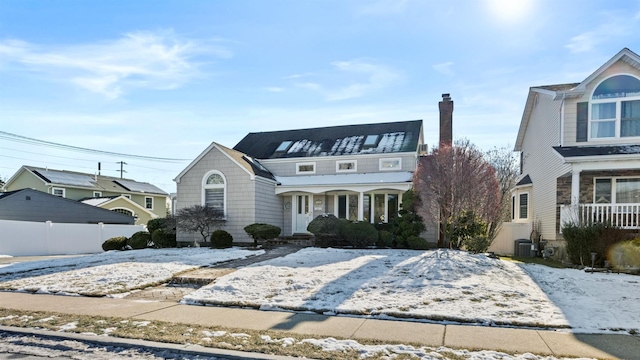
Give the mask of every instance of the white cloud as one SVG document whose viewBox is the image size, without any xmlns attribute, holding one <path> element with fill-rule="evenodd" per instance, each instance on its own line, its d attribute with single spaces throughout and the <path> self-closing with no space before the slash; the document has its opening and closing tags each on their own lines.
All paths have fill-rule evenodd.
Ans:
<svg viewBox="0 0 640 360">
<path fill-rule="evenodd" d="M 436 64 L 432 66 L 435 70 L 445 75 L 449 76 L 453 76 L 454 74 L 453 70 L 450 68 L 453 66 L 453 62 L 446 62 L 444 63 Z"/>
<path fill-rule="evenodd" d="M 640 13 L 633 14 L 632 16 L 618 12 L 612 13 L 601 14 L 605 21 L 592 29 L 594 30 L 587 31 L 572 37 L 569 42 L 565 47 L 569 49 L 572 53 L 582 53 L 591 51 L 597 49 L 600 44 L 605 44 L 613 40 L 631 35 L 637 31 L 637 23 Z"/>
<path fill-rule="evenodd" d="M 228 58 L 234 56 L 231 51 L 221 46 L 203 41 L 188 40 L 178 37 L 172 30 L 159 32 L 136 32 L 125 34 L 122 38 L 93 44 L 81 44 L 65 46 L 41 46 L 18 40 L 10 40 L 0 41 L 0 54 L 4 61 L 19 64 L 32 71 L 47 74 L 56 80 L 68 81 L 77 86 L 112 99 L 118 98 L 132 88 L 169 89 L 179 87 L 197 75 L 202 64 L 193 59 L 199 55 L 207 55 L 219 58 Z"/>
<path fill-rule="evenodd" d="M 358 59 L 347 61 L 337 61 L 330 64 L 339 72 L 332 71 L 325 75 L 325 80 L 329 81 L 333 80 L 336 83 L 350 81 L 349 85 L 323 85 L 317 82 L 302 82 L 294 83 L 296 87 L 302 88 L 317 92 L 321 94 L 329 101 L 335 101 L 361 97 L 375 91 L 386 87 L 392 84 L 401 78 L 401 74 L 389 67 Z M 300 77 L 289 77 L 295 79 Z"/>
</svg>

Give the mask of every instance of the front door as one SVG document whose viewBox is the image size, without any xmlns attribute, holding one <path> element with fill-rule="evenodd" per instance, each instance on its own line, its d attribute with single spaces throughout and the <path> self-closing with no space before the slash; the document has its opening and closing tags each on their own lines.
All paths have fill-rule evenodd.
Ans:
<svg viewBox="0 0 640 360">
<path fill-rule="evenodd" d="M 296 202 L 295 200 L 296 207 L 294 217 L 295 220 L 294 233 L 307 233 L 307 227 L 312 218 L 312 214 L 311 201 L 310 195 L 296 195 Z"/>
</svg>

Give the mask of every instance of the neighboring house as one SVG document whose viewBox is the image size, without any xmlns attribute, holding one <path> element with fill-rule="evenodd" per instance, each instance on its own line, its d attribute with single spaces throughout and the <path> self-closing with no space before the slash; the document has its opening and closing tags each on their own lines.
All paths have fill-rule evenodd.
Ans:
<svg viewBox="0 0 640 360">
<path fill-rule="evenodd" d="M 345 219 L 367 221 L 372 223 L 387 222 L 397 216 L 403 193 L 412 187 L 412 179 L 416 166 L 419 146 L 423 144 L 422 120 L 411 121 L 250 133 L 231 149 L 214 142 L 176 177 L 177 189 L 176 210 L 196 205 L 207 205 L 217 208 L 225 214 L 226 222 L 223 228 L 231 234 L 237 242 L 251 241 L 242 228 L 253 223 L 268 223 L 282 228 L 282 235 L 307 234 L 307 226 L 312 219 L 324 213 L 329 213 Z M 178 242 L 194 242 L 200 235 L 178 233 Z"/>
<path fill-rule="evenodd" d="M 5 191 L 12 191 L 27 188 L 34 189 L 57 196 L 77 201 L 86 200 L 91 198 L 120 197 L 126 198 L 131 201 L 118 201 L 94 203 L 99 207 L 132 216 L 136 218 L 136 224 L 145 224 L 148 219 L 166 216 L 167 212 L 166 204 L 168 199 L 168 194 L 152 184 L 126 179 L 68 171 L 48 169 L 29 166 L 23 166 L 6 182 Z"/>
<path fill-rule="evenodd" d="M 530 87 L 515 147 L 521 154 L 522 177 L 514 189 L 512 201 L 513 222 L 534 223 L 534 228 L 551 247 L 564 247 L 561 231 L 562 224 L 571 221 L 606 221 L 618 226 L 636 229 L 640 227 L 640 56 L 625 48 L 585 79 L 577 83 Z"/>
<path fill-rule="evenodd" d="M 80 203 L 80 202 L 45 193 L 34 189 L 23 189 L 4 193 L 0 193 L 0 220 L 28 221 L 33 222 L 43 222 L 50 221 L 54 223 L 62 223 L 95 224 L 99 223 L 110 224 L 121 224 L 134 225 L 134 218 L 131 216 L 111 211 Z"/>
<path fill-rule="evenodd" d="M 147 209 L 124 195 L 120 195 L 118 196 L 104 197 L 92 198 L 81 200 L 82 203 L 93 206 L 118 212 L 124 212 L 120 209 L 125 209 L 135 214 L 136 220 L 136 224 L 147 224 L 148 221 L 160 217 L 149 209 Z"/>
</svg>

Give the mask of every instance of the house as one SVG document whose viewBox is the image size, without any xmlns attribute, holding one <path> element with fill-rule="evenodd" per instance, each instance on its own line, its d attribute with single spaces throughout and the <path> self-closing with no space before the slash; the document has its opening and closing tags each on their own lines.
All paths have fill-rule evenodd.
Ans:
<svg viewBox="0 0 640 360">
<path fill-rule="evenodd" d="M 534 230 L 551 249 L 562 249 L 564 245 L 561 230 L 563 224 L 572 221 L 584 222 L 605 221 L 626 228 L 638 229 L 640 225 L 640 56 L 626 48 L 618 53 L 589 76 L 577 83 L 530 87 L 516 142 L 515 149 L 521 156 L 521 178 L 512 192 L 512 223 L 531 223 Z"/>
<path fill-rule="evenodd" d="M 376 223 L 389 221 L 397 216 L 403 193 L 411 187 L 418 156 L 418 149 L 423 143 L 422 120 L 249 133 L 232 149 L 214 142 L 207 148 L 175 178 L 177 185 L 176 210 L 196 205 L 207 205 L 221 210 L 227 219 L 223 229 L 232 234 L 236 242 L 251 242 L 244 230 L 245 226 L 254 223 L 268 223 L 282 228 L 282 235 L 307 234 L 307 226 L 312 219 L 324 213 L 331 213 L 340 218 Z M 200 235 L 178 232 L 178 242 L 194 242 Z"/>
<path fill-rule="evenodd" d="M 9 192 L 0 193 L 0 220 L 26 221 L 33 222 L 43 222 L 50 221 L 56 223 L 99 224 L 97 223 L 110 224 L 119 224 L 134 225 L 134 219 L 132 216 L 119 213 L 84 204 L 74 200 L 64 198 L 33 189 L 22 189 Z"/>
<path fill-rule="evenodd" d="M 69 171 L 27 166 L 23 166 L 5 183 L 5 191 L 13 191 L 28 188 L 34 189 L 57 196 L 78 201 L 86 201 L 85 203 L 131 216 L 136 217 L 136 224 L 145 224 L 149 219 L 161 217 L 165 217 L 167 213 L 167 206 L 168 194 L 152 184 L 127 179 Z M 102 201 L 87 199 L 104 199 Z"/>
</svg>

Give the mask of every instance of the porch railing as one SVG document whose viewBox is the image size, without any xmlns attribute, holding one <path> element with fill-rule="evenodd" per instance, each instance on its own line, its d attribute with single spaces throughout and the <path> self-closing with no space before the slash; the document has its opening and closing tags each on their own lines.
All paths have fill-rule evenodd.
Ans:
<svg viewBox="0 0 640 360">
<path fill-rule="evenodd" d="M 578 208 L 578 218 L 581 223 L 599 223 L 604 222 L 620 228 L 633 229 L 640 228 L 640 203 L 634 203 L 632 204 L 580 204 Z"/>
</svg>

